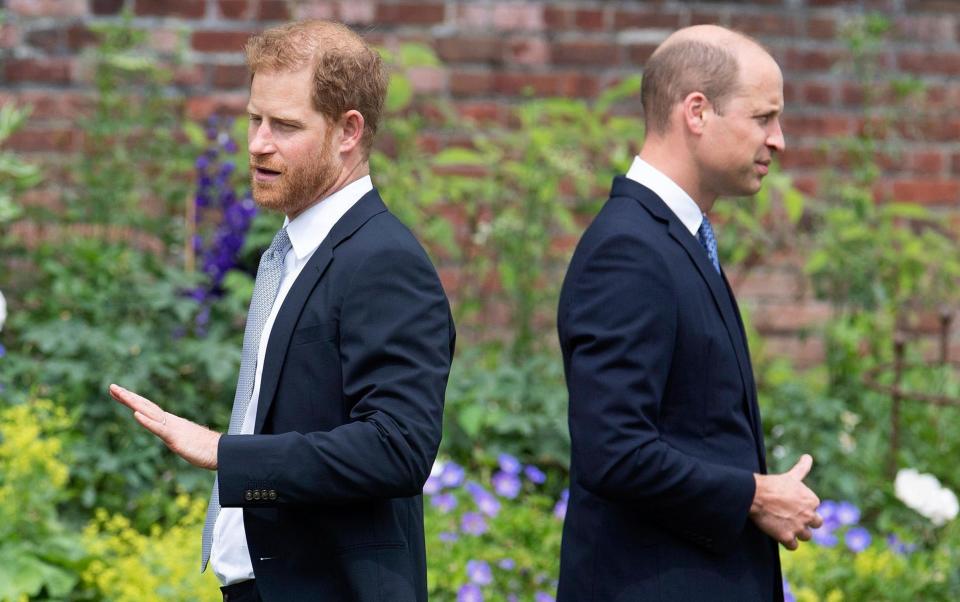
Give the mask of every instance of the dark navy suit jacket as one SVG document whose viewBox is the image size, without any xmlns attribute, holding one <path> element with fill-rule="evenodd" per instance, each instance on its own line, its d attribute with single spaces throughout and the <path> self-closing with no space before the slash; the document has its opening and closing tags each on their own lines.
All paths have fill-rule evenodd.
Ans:
<svg viewBox="0 0 960 602">
<path fill-rule="evenodd" d="M 362 197 L 336 224 L 303 269 L 284 300 L 271 332 L 266 351 L 254 435 L 222 436 L 219 445 L 219 491 L 222 506 L 244 508 L 244 526 L 258 588 L 265 602 L 354 601 L 423 602 L 427 600 L 425 551 L 421 492 L 440 444 L 443 398 L 454 347 L 454 328 L 446 298 L 435 269 L 416 239 L 385 207 L 376 189 Z"/>
<path fill-rule="evenodd" d="M 558 602 L 781 600 L 782 592 L 777 544 L 747 518 L 755 489 L 753 473 L 765 473 L 765 456 L 753 374 L 738 308 L 726 280 L 713 268 L 703 247 L 656 194 L 635 182 L 621 176 L 614 181 L 610 198 L 578 244 L 561 291 L 558 325 L 569 395 L 569 421 L 572 443 L 570 499 L 563 534 Z"/>
</svg>

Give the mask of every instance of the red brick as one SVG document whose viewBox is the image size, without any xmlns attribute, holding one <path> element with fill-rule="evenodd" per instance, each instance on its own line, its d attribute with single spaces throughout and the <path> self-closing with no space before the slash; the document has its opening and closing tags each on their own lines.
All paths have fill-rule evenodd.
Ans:
<svg viewBox="0 0 960 602">
<path fill-rule="evenodd" d="M 57 28 L 53 29 L 42 29 L 30 31 L 26 34 L 26 40 L 27 44 L 33 47 L 44 51 L 45 54 L 55 54 L 62 50 L 65 44 L 65 35 L 62 29 Z"/>
<path fill-rule="evenodd" d="M 6 22 L 5 24 L 0 25 L 0 48 L 14 48 L 21 44 L 21 37 L 19 29 L 15 26 Z"/>
<path fill-rule="evenodd" d="M 91 0 L 90 4 L 93 14 L 98 15 L 114 15 L 120 13 L 124 5 L 125 0 Z"/>
<path fill-rule="evenodd" d="M 502 105 L 496 102 L 488 101 L 467 101 L 458 104 L 457 109 L 460 116 L 467 119 L 471 119 L 480 122 L 502 122 L 504 109 Z"/>
<path fill-rule="evenodd" d="M 804 103 L 816 105 L 828 105 L 832 104 L 833 89 L 832 85 L 816 82 L 810 82 L 803 85 L 803 91 L 802 98 Z"/>
<path fill-rule="evenodd" d="M 570 28 L 572 24 L 574 11 L 568 8 L 552 6 L 545 6 L 543 12 L 544 25 L 551 30 L 562 30 Z"/>
<path fill-rule="evenodd" d="M 27 81 L 49 83 L 69 83 L 71 79 L 71 69 L 72 61 L 68 58 L 40 58 L 36 59 L 12 59 L 7 61 L 4 68 L 6 82 L 23 82 Z"/>
<path fill-rule="evenodd" d="M 954 0 L 907 0 L 904 10 L 909 12 L 920 11 L 941 12 L 945 13 L 960 14 L 960 8 Z"/>
<path fill-rule="evenodd" d="M 943 180 L 935 181 L 928 179 L 920 180 L 895 180 L 892 185 L 892 192 L 895 199 L 899 201 L 912 202 L 922 204 L 938 204 L 957 203 L 960 199 L 960 180 Z"/>
<path fill-rule="evenodd" d="M 841 92 L 842 103 L 846 106 L 858 106 L 863 105 L 866 97 L 864 87 L 858 84 L 848 84 L 843 85 Z"/>
<path fill-rule="evenodd" d="M 745 273 L 734 267 L 727 270 L 727 275 L 734 290 L 738 296 L 755 300 L 797 301 L 801 299 L 807 289 L 806 278 L 801 269 L 784 266 L 766 266 L 750 270 Z"/>
<path fill-rule="evenodd" d="M 807 37 L 816 39 L 825 40 L 834 39 L 837 33 L 836 20 L 832 17 L 810 17 L 807 23 Z"/>
<path fill-rule="evenodd" d="M 809 50 L 792 48 L 786 51 L 784 58 L 783 66 L 786 70 L 799 71 L 823 71 L 830 70 L 841 56 L 839 51 L 828 50 L 824 49 L 813 49 Z"/>
<path fill-rule="evenodd" d="M 435 48 L 440 59 L 447 63 L 470 62 L 495 62 L 500 60 L 502 51 L 501 41 L 498 37 L 466 35 L 462 36 L 438 38 L 435 43 Z"/>
<path fill-rule="evenodd" d="M 13 133 L 5 143 L 11 150 L 27 152 L 45 151 L 74 152 L 79 149 L 81 137 L 78 131 L 71 129 L 25 129 Z"/>
<path fill-rule="evenodd" d="M 258 19 L 263 20 L 289 20 L 291 17 L 288 7 L 288 3 L 284 0 L 261 0 L 258 10 Z"/>
<path fill-rule="evenodd" d="M 42 208 L 60 213 L 64 209 L 63 205 L 62 192 L 59 188 L 44 188 L 42 189 L 34 189 L 23 192 L 17 199 L 24 207 Z"/>
<path fill-rule="evenodd" d="M 218 0 L 219 11 L 222 16 L 229 19 L 249 19 L 252 13 L 250 0 Z"/>
<path fill-rule="evenodd" d="M 449 83 L 451 95 L 460 96 L 479 96 L 488 94 L 492 92 L 494 88 L 494 74 L 490 71 L 474 71 L 454 70 L 450 75 Z"/>
<path fill-rule="evenodd" d="M 794 334 L 788 335 L 769 335 L 763 337 L 763 347 L 766 356 L 772 358 L 782 358 L 789 359 L 797 368 L 805 368 L 817 365 L 823 361 L 825 352 L 823 338 L 815 336 L 799 337 Z M 810 0 L 814 1 L 825 1 L 823 0 Z"/>
<path fill-rule="evenodd" d="M 731 26 L 736 29 L 752 35 L 771 35 L 780 36 L 797 34 L 799 19 L 789 15 L 772 14 L 734 14 L 731 18 Z"/>
<path fill-rule="evenodd" d="M 785 151 L 780 158 L 780 164 L 784 169 L 815 168 L 822 168 L 826 166 L 826 160 L 823 152 L 819 148 L 807 146 L 800 146 L 796 147 L 790 144 L 789 140 L 790 132 L 786 132 L 788 139 Z"/>
<path fill-rule="evenodd" d="M 804 115 L 786 114 L 783 118 L 783 128 L 787 135 L 800 136 L 810 136 L 827 137 L 847 135 L 853 133 L 853 128 L 849 118 L 839 115 L 826 114 Z"/>
<path fill-rule="evenodd" d="M 198 19 L 203 17 L 205 13 L 205 2 L 193 0 L 135 0 L 134 10 L 137 15 L 144 16 L 173 16 L 177 17 Z"/>
<path fill-rule="evenodd" d="M 443 22 L 444 18 L 445 8 L 443 4 L 425 3 L 402 3 L 398 4 L 377 4 L 376 22 L 383 24 L 434 24 Z"/>
<path fill-rule="evenodd" d="M 580 9 L 575 12 L 574 19 L 575 26 L 578 30 L 595 31 L 603 31 L 606 27 L 606 15 L 604 10 L 600 9 Z"/>
<path fill-rule="evenodd" d="M 541 74 L 510 72 L 501 71 L 494 73 L 494 89 L 500 93 L 510 95 L 519 95 L 531 92 L 535 95 L 542 96 L 553 96 L 558 94 L 558 90 L 561 86 L 562 77 L 554 74 Z"/>
<path fill-rule="evenodd" d="M 657 47 L 657 44 L 639 44 L 635 45 L 632 45 L 627 48 L 628 58 L 631 63 L 635 65 L 642 65 L 649 59 Z"/>
<path fill-rule="evenodd" d="M 620 57 L 621 49 L 618 45 L 602 42 L 580 41 L 578 42 L 563 42 L 554 44 L 552 51 L 553 60 L 556 64 L 565 65 L 598 65 L 609 66 L 618 65 L 621 61 Z"/>
<path fill-rule="evenodd" d="M 544 39 L 531 36 L 524 36 L 511 40 L 508 44 L 504 45 L 504 62 L 508 64 L 513 64 L 532 65 L 539 66 L 548 64 L 551 59 L 551 47 Z"/>
<path fill-rule="evenodd" d="M 955 54 L 924 52 L 915 52 L 903 51 L 897 55 L 897 64 L 903 71 L 929 74 L 956 75 L 960 74 L 960 53 Z"/>
<path fill-rule="evenodd" d="M 21 105 L 29 105 L 32 109 L 30 115 L 31 121 L 37 120 L 64 119 L 74 120 L 80 114 L 90 108 L 92 101 L 88 93 L 73 91 L 58 91 L 55 95 L 43 90 L 26 90 L 6 95 L 0 96 L 0 104 L 11 102 Z"/>
<path fill-rule="evenodd" d="M 245 65 L 214 65 L 212 75 L 212 86 L 219 89 L 242 88 L 248 88 L 250 80 L 249 71 Z"/>
<path fill-rule="evenodd" d="M 191 44 L 194 49 L 201 52 L 231 52 L 240 53 L 249 38 L 253 32 L 233 31 L 195 31 L 192 36 L 192 40 Z"/>
<path fill-rule="evenodd" d="M 87 13 L 87 0 L 8 0 L 7 9 L 10 13 L 31 17 L 78 17 Z"/>
<path fill-rule="evenodd" d="M 198 86 L 204 83 L 205 75 L 205 71 L 202 65 L 196 64 L 187 64 L 172 68 L 169 66 L 166 68 L 172 72 L 174 85 L 182 86 Z"/>
<path fill-rule="evenodd" d="M 833 314 L 832 307 L 828 303 L 809 300 L 804 302 L 776 303 L 765 304 L 757 308 L 752 315 L 754 325 L 758 331 L 767 334 L 777 333 L 783 334 L 805 330 L 811 330 L 825 323 Z"/>
<path fill-rule="evenodd" d="M 376 3 L 371 0 L 342 0 L 339 4 L 339 19 L 346 24 L 363 25 L 367 25 L 375 23 L 376 13 Z"/>
<path fill-rule="evenodd" d="M 895 34 L 898 39 L 909 41 L 923 40 L 927 44 L 935 44 L 939 42 L 950 44 L 954 42 L 954 23 L 952 19 L 945 18 L 941 15 L 936 16 L 907 16 L 897 18 L 895 22 Z"/>
<path fill-rule="evenodd" d="M 99 35 L 85 26 L 80 24 L 76 24 L 69 27 L 66 31 L 66 39 L 67 47 L 74 52 L 90 46 L 94 46 L 99 43 Z"/>
<path fill-rule="evenodd" d="M 919 151 L 915 152 L 910 155 L 910 167 L 915 173 L 925 175 L 938 175 L 942 173 L 946 164 L 946 158 L 941 152 L 932 150 L 928 151 Z"/>
<path fill-rule="evenodd" d="M 956 174 L 960 174 L 960 152 L 952 154 L 951 163 L 952 172 Z"/>
<path fill-rule="evenodd" d="M 188 117 L 195 120 L 205 119 L 211 115 L 216 114 L 239 116 L 245 113 L 249 94 L 245 93 L 222 93 L 215 96 L 193 96 L 187 99 L 185 110 Z"/>
<path fill-rule="evenodd" d="M 729 12 L 725 11 L 721 12 L 715 11 L 710 11 L 696 10 L 691 12 L 689 21 L 690 25 L 711 24 L 729 26 L 730 16 Z"/>
<path fill-rule="evenodd" d="M 580 72 L 570 72 L 572 73 L 561 74 L 558 83 L 558 95 L 564 97 L 592 98 L 598 95 L 600 91 L 599 81 L 596 77 Z"/>
<path fill-rule="evenodd" d="M 544 28 L 543 9 L 541 5 L 518 2 L 494 4 L 491 17 L 494 27 L 500 30 L 540 31 Z"/>
<path fill-rule="evenodd" d="M 678 29 L 681 24 L 679 14 L 671 13 L 664 9 L 657 8 L 646 10 L 618 10 L 614 13 L 613 22 L 614 28 L 619 30 L 626 29 Z"/>
</svg>

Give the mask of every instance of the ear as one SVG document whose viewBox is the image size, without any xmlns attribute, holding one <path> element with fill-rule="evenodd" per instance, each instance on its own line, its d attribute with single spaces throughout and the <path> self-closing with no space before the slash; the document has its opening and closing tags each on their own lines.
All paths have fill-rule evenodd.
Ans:
<svg viewBox="0 0 960 602">
<path fill-rule="evenodd" d="M 339 147 L 339 153 L 349 153 L 359 147 L 363 136 L 365 123 L 362 115 L 359 111 L 351 109 L 342 115 L 340 122 L 341 137 Z"/>
<path fill-rule="evenodd" d="M 682 112 L 682 121 L 689 132 L 698 135 L 702 134 L 706 121 L 712 114 L 712 105 L 707 97 L 702 92 L 692 92 L 686 96 L 681 104 Z"/>
</svg>

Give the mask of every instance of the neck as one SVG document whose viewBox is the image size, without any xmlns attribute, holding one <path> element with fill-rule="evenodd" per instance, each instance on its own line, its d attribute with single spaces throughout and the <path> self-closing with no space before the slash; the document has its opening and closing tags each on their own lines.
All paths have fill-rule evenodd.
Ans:
<svg viewBox="0 0 960 602">
<path fill-rule="evenodd" d="M 703 190 L 701 179 L 698 174 L 693 156 L 689 152 L 689 146 L 683 141 L 677 141 L 651 135 L 648 135 L 640 152 L 639 157 L 671 179 L 691 197 L 703 213 L 708 213 L 712 207 L 717 197 Z"/>
<path fill-rule="evenodd" d="M 313 202 L 306 206 L 292 213 L 287 214 L 288 219 L 292 221 L 298 216 L 311 207 L 336 193 L 356 181 L 370 174 L 368 161 L 364 159 L 359 161 L 349 168 L 345 166 L 333 184 L 327 189 L 319 194 Z"/>
</svg>

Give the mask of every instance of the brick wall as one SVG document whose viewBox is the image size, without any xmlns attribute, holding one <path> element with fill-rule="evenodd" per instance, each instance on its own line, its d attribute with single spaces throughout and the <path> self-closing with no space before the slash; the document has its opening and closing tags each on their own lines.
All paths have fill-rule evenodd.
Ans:
<svg viewBox="0 0 960 602">
<path fill-rule="evenodd" d="M 885 175 L 877 192 L 953 212 L 960 195 L 960 0 L 883 0 L 623 1 L 345 0 L 324 2 L 293 0 L 5 0 L 6 19 L 0 27 L 0 103 L 14 101 L 35 106 L 29 127 L 15 136 L 10 146 L 52 167 L 78 143 L 73 123 L 89 99 L 89 74 L 79 54 L 94 41 L 90 24 L 117 19 L 124 8 L 133 10 L 133 25 L 147 28 L 159 61 L 167 60 L 185 44 L 187 62 L 175 70 L 175 83 L 187 93 L 187 113 L 198 119 L 217 109 L 241 112 L 246 98 L 246 76 L 240 49 L 248 34 L 278 21 L 306 17 L 334 18 L 354 26 L 380 45 L 415 40 L 430 44 L 444 61 L 443 68 L 417 70 L 413 83 L 418 90 L 450 98 L 467 115 L 493 115 L 529 87 L 538 95 L 564 95 L 588 98 L 625 75 L 637 72 L 656 45 L 674 28 L 697 23 L 717 23 L 739 28 L 765 42 L 784 69 L 787 110 L 783 121 L 789 146 L 782 163 L 803 189 L 814 193 L 826 137 L 857 132 L 864 124 L 863 90 L 841 68 L 845 45 L 837 36 L 846 22 L 868 10 L 880 10 L 895 23 L 895 37 L 880 56 L 885 72 L 911 72 L 926 84 L 927 97 L 915 116 L 920 126 L 903 132 L 902 154 L 885 161 Z M 786 258 L 736 280 L 742 298 L 754 308 L 755 323 L 768 337 L 770 349 L 809 363 L 821 355 L 818 340 L 797 335 L 824 320 L 830 310 L 812 301 L 795 259 Z M 26 203 L 55 204 L 56 181 L 27 196 Z"/>
</svg>

